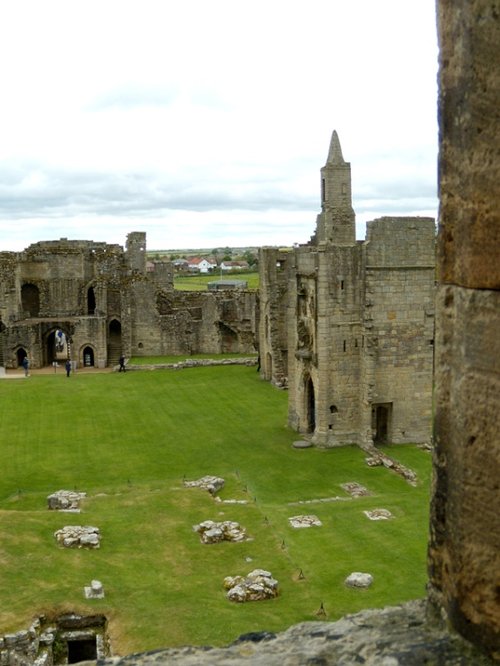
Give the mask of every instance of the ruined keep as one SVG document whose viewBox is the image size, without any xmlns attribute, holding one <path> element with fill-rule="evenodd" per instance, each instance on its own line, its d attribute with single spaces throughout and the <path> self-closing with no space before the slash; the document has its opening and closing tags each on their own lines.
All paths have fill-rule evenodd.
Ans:
<svg viewBox="0 0 500 666">
<path fill-rule="evenodd" d="M 259 345 L 263 376 L 275 384 L 289 389 L 289 425 L 301 433 L 309 434 L 316 445 L 331 446 L 356 443 L 363 446 L 373 443 L 425 443 L 431 435 L 435 278 L 435 224 L 433 218 L 413 217 L 384 217 L 368 222 L 365 242 L 355 240 L 355 216 L 352 206 L 350 164 L 344 160 L 338 136 L 334 130 L 326 164 L 321 170 L 321 212 L 318 216 L 315 233 L 309 243 L 289 250 L 262 247 L 260 255 L 260 316 Z"/>
<path fill-rule="evenodd" d="M 22 252 L 0 252 L 0 366 L 15 368 L 28 356 L 32 368 L 39 368 L 69 359 L 80 367 L 87 366 L 104 367 L 117 364 L 122 353 L 125 357 L 155 355 L 234 352 L 253 353 L 258 313 L 256 293 L 246 290 L 215 292 L 181 292 L 173 290 L 173 264 L 160 261 L 146 262 L 146 233 L 133 232 L 128 234 L 125 251 L 120 245 L 63 239 L 32 244 Z"/>
</svg>

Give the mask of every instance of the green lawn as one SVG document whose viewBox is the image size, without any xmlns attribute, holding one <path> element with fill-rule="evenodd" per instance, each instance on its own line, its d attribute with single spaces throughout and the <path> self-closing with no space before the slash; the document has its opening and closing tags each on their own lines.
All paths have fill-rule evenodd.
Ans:
<svg viewBox="0 0 500 666">
<path fill-rule="evenodd" d="M 390 454 L 419 473 L 416 488 L 385 468 L 368 468 L 362 452 L 354 447 L 333 450 L 295 449 L 290 444 L 299 437 L 286 426 L 287 394 L 262 381 L 253 367 L 231 366 L 147 372 L 76 374 L 68 379 L 62 374 L 0 381 L 0 413 L 2 473 L 0 477 L 0 595 L 0 634 L 25 627 L 37 613 L 69 610 L 106 613 L 114 652 L 121 654 L 180 644 L 226 644 L 242 633 L 259 630 L 277 631 L 299 621 L 316 619 L 315 613 L 323 602 L 329 621 L 359 609 L 397 603 L 425 595 L 430 455 L 414 447 L 391 447 Z M 226 600 L 222 584 L 224 576 L 249 573 L 253 568 L 269 569 L 280 584 L 280 596 L 274 600 L 237 605 Z M 235 544 L 202 545 L 191 527 L 205 519 L 240 521 L 253 540 Z M 52 532 L 66 524 L 96 525 L 102 530 L 102 546 L 98 551 L 69 550 L 57 547 Z M 59 489 L 77 489 L 89 493 L 81 515 L 47 511 L 46 496 Z M 183 488 L 183 478 L 194 479 L 206 474 L 220 475 L 226 480 L 221 499 L 248 499 L 246 506 L 218 503 L 204 490 Z M 348 590 L 342 582 L 351 571 L 369 571 L 375 582 L 368 590 Z M 295 530 L 288 525 L 289 516 L 315 513 L 324 526 Z M 85 601 L 82 588 L 95 578 L 104 582 L 105 600 Z M 339 484 L 355 480 L 372 491 L 372 496 L 350 500 Z M 388 508 L 395 517 L 388 521 L 369 522 L 362 510 Z M 317 500 L 338 496 L 346 500 L 297 505 L 298 500 Z"/>
<path fill-rule="evenodd" d="M 147 356 L 141 357 L 137 356 L 131 357 L 128 361 L 127 365 L 156 365 L 169 364 L 192 360 L 219 360 L 221 361 L 233 359 L 246 359 L 254 357 L 257 359 L 257 353 L 250 354 L 230 353 L 215 354 L 201 353 L 200 354 L 182 355 Z"/>
<path fill-rule="evenodd" d="M 259 289 L 259 275 L 258 271 L 248 271 L 250 272 L 233 273 L 229 275 L 223 274 L 221 278 L 221 273 L 185 275 L 178 275 L 174 276 L 174 288 L 178 290 L 197 291 L 203 291 L 208 290 L 207 283 L 221 280 L 243 280 L 247 282 L 248 289 Z"/>
</svg>

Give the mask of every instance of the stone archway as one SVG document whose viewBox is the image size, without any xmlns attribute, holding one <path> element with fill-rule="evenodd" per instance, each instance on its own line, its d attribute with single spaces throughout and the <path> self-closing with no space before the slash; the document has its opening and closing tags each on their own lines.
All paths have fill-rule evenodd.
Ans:
<svg viewBox="0 0 500 666">
<path fill-rule="evenodd" d="M 70 351 L 70 340 L 69 336 L 65 330 L 61 328 L 57 328 L 48 333 L 45 340 L 45 364 L 50 365 L 63 362 L 71 356 Z"/>
<path fill-rule="evenodd" d="M 17 366 L 21 368 L 23 360 L 28 356 L 26 349 L 23 347 L 19 347 L 16 351 L 16 356 Z"/>
<path fill-rule="evenodd" d="M 89 344 L 83 348 L 82 353 L 83 367 L 93 367 L 95 363 L 95 359 L 94 350 Z"/>
</svg>

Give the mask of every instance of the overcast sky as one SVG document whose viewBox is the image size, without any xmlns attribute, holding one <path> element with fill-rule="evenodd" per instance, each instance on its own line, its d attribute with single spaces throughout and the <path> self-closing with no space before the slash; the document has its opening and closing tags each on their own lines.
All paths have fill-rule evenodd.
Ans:
<svg viewBox="0 0 500 666">
<path fill-rule="evenodd" d="M 436 215 L 437 121 L 437 47 L 434 0 L 110 0 L 17 0 L 2 3 L 0 10 L 0 250 L 24 250 L 30 243 L 64 237 L 124 244 L 129 231 L 147 231 L 147 249 L 257 245 L 287 245 L 309 241 L 320 206 L 320 168 L 325 164 L 332 130 L 338 131 L 345 160 L 351 163 L 358 238 L 363 238 L 365 221 L 384 215 Z"/>
</svg>

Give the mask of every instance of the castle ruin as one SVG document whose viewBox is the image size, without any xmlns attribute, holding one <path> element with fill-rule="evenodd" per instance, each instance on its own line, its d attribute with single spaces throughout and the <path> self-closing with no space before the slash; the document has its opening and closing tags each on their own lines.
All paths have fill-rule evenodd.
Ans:
<svg viewBox="0 0 500 666">
<path fill-rule="evenodd" d="M 275 384 L 289 389 L 289 425 L 322 447 L 347 444 L 422 443 L 429 441 L 431 432 L 435 278 L 435 221 L 430 217 L 384 217 L 367 223 L 366 241 L 355 240 L 355 216 L 352 206 L 350 164 L 344 160 L 338 135 L 333 131 L 327 161 L 321 172 L 321 212 L 317 218 L 316 231 L 309 243 L 289 250 L 262 247 L 260 255 L 260 319 L 259 342 L 263 376 Z"/>
<path fill-rule="evenodd" d="M 128 233 L 125 251 L 120 245 L 75 240 L 43 241 L 31 245 L 22 252 L 0 252 L 0 366 L 16 369 L 27 355 L 32 368 L 39 368 L 70 359 L 80 367 L 103 367 L 116 365 L 120 357 L 212 353 L 253 353 L 258 314 L 257 293 L 247 290 L 236 290 L 213 292 L 182 292 L 174 290 L 172 263 L 160 261 L 146 262 L 146 234 L 142 232 Z"/>
</svg>

